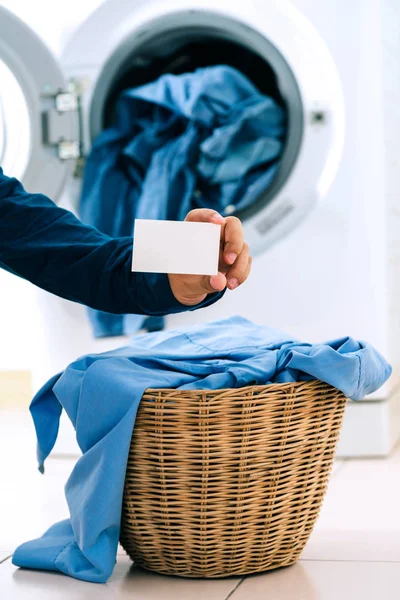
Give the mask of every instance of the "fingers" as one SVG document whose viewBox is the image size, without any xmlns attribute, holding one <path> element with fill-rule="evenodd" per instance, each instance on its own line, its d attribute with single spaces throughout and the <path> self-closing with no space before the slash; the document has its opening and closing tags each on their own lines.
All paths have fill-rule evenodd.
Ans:
<svg viewBox="0 0 400 600">
<path fill-rule="evenodd" d="M 244 283 L 250 274 L 252 261 L 248 244 L 244 243 L 244 235 L 241 221 L 236 217 L 222 217 L 217 211 L 210 209 L 196 209 L 189 212 L 185 220 L 191 222 L 208 222 L 222 225 L 221 230 L 221 241 L 219 267 L 219 272 L 217 276 L 210 277 L 208 276 L 190 279 L 190 284 L 186 281 L 186 288 L 190 288 L 190 293 L 185 293 L 185 300 L 197 300 L 207 294 L 223 291 L 227 287 L 232 290 Z"/>
<path fill-rule="evenodd" d="M 224 224 L 225 220 L 219 213 L 214 210 L 210 209 L 195 209 L 190 211 L 186 217 L 184 221 L 195 222 L 209 222 L 217 224 Z"/>
<path fill-rule="evenodd" d="M 232 265 L 242 253 L 244 242 L 244 235 L 241 221 L 236 217 L 229 217 L 225 219 L 225 223 L 223 235 L 223 240 L 224 244 L 223 249 L 224 259 L 227 264 Z"/>
<path fill-rule="evenodd" d="M 243 245 L 242 251 L 232 267 L 229 270 L 226 276 L 227 280 L 227 287 L 232 290 L 236 288 L 243 283 L 244 283 L 250 274 L 252 259 L 250 255 L 249 247 L 245 242 Z"/>
<path fill-rule="evenodd" d="M 242 250 L 244 241 L 244 236 L 241 221 L 236 217 L 230 217 L 224 218 L 217 212 L 211 209 L 194 209 L 188 213 L 184 221 L 193 222 L 208 222 L 222 225 L 221 236 L 221 243 L 225 264 L 232 265 L 240 254 Z"/>
</svg>

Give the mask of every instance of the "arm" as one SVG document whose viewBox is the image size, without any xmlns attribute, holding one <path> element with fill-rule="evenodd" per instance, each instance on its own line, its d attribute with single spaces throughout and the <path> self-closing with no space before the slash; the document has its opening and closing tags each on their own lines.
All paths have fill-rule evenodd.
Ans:
<svg viewBox="0 0 400 600">
<path fill-rule="evenodd" d="M 69 212 L 58 207 L 48 198 L 40 194 L 28 194 L 17 180 L 4 176 L 0 167 L 0 267 L 28 280 L 47 291 L 72 301 L 78 302 L 99 310 L 114 313 L 130 313 L 152 315 L 163 315 L 206 306 L 216 301 L 222 295 L 217 293 L 209 294 L 204 301 L 194 307 L 185 306 L 177 301 L 171 289 L 167 275 L 131 273 L 132 238 L 113 239 L 92 228 L 84 225 Z"/>
</svg>

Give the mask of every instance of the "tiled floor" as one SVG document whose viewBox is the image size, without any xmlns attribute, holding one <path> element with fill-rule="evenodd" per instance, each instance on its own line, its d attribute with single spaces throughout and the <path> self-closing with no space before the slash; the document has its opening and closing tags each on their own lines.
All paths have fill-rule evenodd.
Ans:
<svg viewBox="0 0 400 600">
<path fill-rule="evenodd" d="M 147 573 L 133 568 L 121 551 L 112 579 L 105 586 L 80 582 L 57 574 L 25 571 L 14 568 L 9 557 L 16 545 L 25 540 L 38 536 L 55 521 L 64 518 L 67 513 L 63 492 L 63 485 L 74 463 L 73 458 L 55 458 L 48 461 L 46 476 L 42 477 L 36 472 L 34 452 L 34 434 L 29 419 L 18 413 L 0 412 L 0 454 L 2 477 L 0 500 L 0 598 L 7 600 L 73 600 L 107 599 L 154 600 L 270 600 L 398 600 L 400 596 L 400 446 L 389 460 L 339 461 L 335 466 L 327 496 L 318 523 L 298 564 L 290 568 L 252 577 L 211 581 L 170 578 Z"/>
</svg>

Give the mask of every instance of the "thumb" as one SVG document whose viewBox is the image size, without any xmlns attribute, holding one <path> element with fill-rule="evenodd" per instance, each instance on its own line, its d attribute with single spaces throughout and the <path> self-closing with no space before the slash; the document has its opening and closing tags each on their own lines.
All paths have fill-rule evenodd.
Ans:
<svg viewBox="0 0 400 600">
<path fill-rule="evenodd" d="M 202 278 L 201 285 L 202 289 L 207 293 L 211 293 L 220 292 L 224 290 L 227 284 L 226 276 L 219 271 L 218 275 L 210 277 L 211 276 L 205 276 Z"/>
</svg>

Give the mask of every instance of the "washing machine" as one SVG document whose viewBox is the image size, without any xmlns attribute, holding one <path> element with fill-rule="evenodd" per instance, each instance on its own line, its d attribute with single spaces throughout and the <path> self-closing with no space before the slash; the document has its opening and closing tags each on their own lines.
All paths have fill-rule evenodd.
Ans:
<svg viewBox="0 0 400 600">
<path fill-rule="evenodd" d="M 134 86 L 138 69 L 150 80 L 157 76 L 156 65 L 161 58 L 187 54 L 192 46 L 202 44 L 209 54 L 239 68 L 267 93 L 278 94 L 286 112 L 288 126 L 280 166 L 273 183 L 250 208 L 239 214 L 255 259 L 252 276 L 245 285 L 212 307 L 193 313 L 168 317 L 168 327 L 205 321 L 239 313 L 257 322 L 273 325 L 311 342 L 347 335 L 370 341 L 396 364 L 395 339 L 400 330 L 398 283 L 400 247 L 396 232 L 398 184 L 397 180 L 399 119 L 396 111 L 400 96 L 396 75 L 400 10 L 392 1 L 330 0 L 323 3 L 313 0 L 92 0 L 60 5 L 41 0 L 33 7 L 24 0 L 0 1 L 0 161 L 6 174 L 19 177 L 29 191 L 43 192 L 65 207 L 76 209 L 87 154 L 95 137 L 109 124 L 115 102 L 123 88 Z M 0 283 L 5 291 L 0 325 L 10 342 L 0 356 L 3 365 L 25 364 L 33 371 L 35 387 L 82 353 L 105 350 L 123 343 L 121 339 L 93 341 L 84 309 L 54 297 L 1 273 Z M 400 398 L 397 389 L 397 367 L 393 376 L 381 391 L 357 404 L 349 402 L 339 452 L 342 456 L 387 455 L 400 434 Z M 18 311 L 18 330 L 11 324 L 10 313 Z"/>
</svg>

